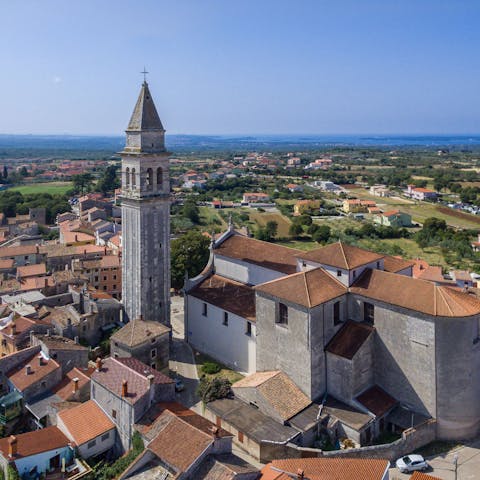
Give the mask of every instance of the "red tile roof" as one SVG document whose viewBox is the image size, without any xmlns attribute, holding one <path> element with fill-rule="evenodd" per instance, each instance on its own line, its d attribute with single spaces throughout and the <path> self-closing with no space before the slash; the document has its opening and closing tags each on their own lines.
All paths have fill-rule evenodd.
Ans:
<svg viewBox="0 0 480 480">
<path fill-rule="evenodd" d="M 306 479 L 313 480 L 382 480 L 389 466 L 389 461 L 380 459 L 326 458 L 304 458 L 298 459 L 274 460 L 262 469 L 260 480 L 289 480 L 296 477 L 299 470 L 303 471 Z"/>
<path fill-rule="evenodd" d="M 47 375 L 60 368 L 59 364 L 54 359 L 46 359 L 40 354 L 34 354 L 28 358 L 18 366 L 6 374 L 8 378 L 19 391 L 23 391 L 30 386 L 42 380 Z M 26 369 L 26 365 L 30 365 L 30 372 L 27 376 Z M 39 356 L 42 356 L 42 366 L 39 362 Z"/>
<path fill-rule="evenodd" d="M 275 280 L 256 286 L 255 290 L 269 294 L 288 301 L 294 303 L 311 308 L 336 298 L 346 293 L 347 289 L 344 285 L 321 268 L 318 268 L 294 274 Z"/>
<path fill-rule="evenodd" d="M 162 373 L 157 370 L 150 367 L 139 360 L 135 358 L 131 357 L 127 357 L 123 358 L 118 358 L 117 361 L 121 363 L 133 371 L 138 373 L 146 378 L 150 375 L 153 375 L 153 384 L 169 384 L 174 383 L 174 380 Z"/>
<path fill-rule="evenodd" d="M 480 300 L 475 296 L 447 286 L 440 286 L 428 281 L 378 270 L 367 269 L 350 289 L 351 292 L 389 304 L 424 313 L 434 316 L 451 317 L 466 317 L 480 314 Z"/>
<path fill-rule="evenodd" d="M 226 278 L 219 275 L 211 275 L 193 288 L 188 294 L 192 296 L 214 305 L 222 309 L 252 321 L 255 321 L 256 316 L 255 309 L 255 292 L 253 288 L 243 284 Z"/>
<path fill-rule="evenodd" d="M 77 378 L 78 380 L 78 390 L 82 389 L 86 385 L 90 383 L 90 379 L 87 375 L 77 368 L 73 368 L 73 369 L 69 371 L 58 385 L 53 389 L 53 393 L 54 393 L 65 401 L 73 400 L 74 396 L 74 379 Z"/>
<path fill-rule="evenodd" d="M 240 235 L 232 235 L 215 248 L 215 253 L 218 255 L 237 259 L 273 270 L 288 274 L 295 273 L 297 262 L 295 256 L 301 253 L 300 250 L 290 248 Z"/>
<path fill-rule="evenodd" d="M 344 358 L 351 360 L 365 342 L 375 330 L 373 327 L 365 324 L 349 320 L 346 322 L 334 336 L 327 345 L 326 351 Z"/>
<path fill-rule="evenodd" d="M 63 423 L 76 445 L 80 446 L 115 428 L 114 424 L 97 404 L 94 400 L 90 400 L 72 408 L 63 410 L 58 413 L 58 417 Z"/>
<path fill-rule="evenodd" d="M 340 242 L 336 242 L 315 250 L 307 252 L 302 252 L 296 255 L 299 258 L 312 261 L 321 264 L 335 267 L 346 270 L 350 270 L 382 259 L 384 255 L 372 252 Z"/>
<path fill-rule="evenodd" d="M 66 447 L 70 444 L 70 440 L 55 426 L 51 426 L 38 430 L 16 435 L 17 445 L 17 455 L 12 459 L 8 456 L 9 448 L 9 439 L 12 437 L 0 438 L 0 450 L 5 458 L 8 460 L 13 460 L 38 454 Z"/>
<path fill-rule="evenodd" d="M 382 416 L 395 406 L 399 402 L 391 396 L 380 387 L 375 385 L 360 395 L 356 397 L 356 400 L 365 407 L 369 411 L 378 417 Z"/>
<path fill-rule="evenodd" d="M 396 273 L 406 269 L 413 266 L 416 262 L 403 259 L 400 257 L 388 256 L 388 255 L 384 257 L 384 270 L 390 272 Z"/>
</svg>

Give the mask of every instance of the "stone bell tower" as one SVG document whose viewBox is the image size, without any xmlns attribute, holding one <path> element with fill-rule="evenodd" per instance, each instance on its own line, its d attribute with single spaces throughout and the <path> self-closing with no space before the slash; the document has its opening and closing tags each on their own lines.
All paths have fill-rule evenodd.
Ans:
<svg viewBox="0 0 480 480">
<path fill-rule="evenodd" d="M 122 296 L 127 318 L 133 320 L 141 316 L 144 320 L 157 321 L 170 327 L 170 201 L 169 156 L 164 143 L 165 132 L 149 90 L 147 82 L 144 81 L 126 132 L 126 146 L 120 154 L 122 159 L 122 231 L 123 247 L 122 270 Z"/>
</svg>

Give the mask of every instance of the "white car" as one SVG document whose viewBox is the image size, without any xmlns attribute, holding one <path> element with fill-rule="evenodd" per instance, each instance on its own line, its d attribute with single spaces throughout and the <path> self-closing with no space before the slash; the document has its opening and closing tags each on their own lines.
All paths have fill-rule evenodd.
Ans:
<svg viewBox="0 0 480 480">
<path fill-rule="evenodd" d="M 396 467 L 403 473 L 409 473 L 418 470 L 423 471 L 427 470 L 429 466 L 426 460 L 420 455 L 414 455 L 410 455 L 399 458 L 396 462 Z"/>
</svg>

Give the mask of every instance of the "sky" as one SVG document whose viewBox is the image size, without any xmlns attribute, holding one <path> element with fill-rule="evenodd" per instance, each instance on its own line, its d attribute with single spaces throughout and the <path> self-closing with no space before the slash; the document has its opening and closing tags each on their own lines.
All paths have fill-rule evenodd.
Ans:
<svg viewBox="0 0 480 480">
<path fill-rule="evenodd" d="M 0 133 L 123 135 L 140 89 L 144 65 L 149 72 L 147 79 L 161 118 L 168 133 L 183 134 L 480 134 L 480 0 L 288 0 L 0 0 Z"/>
</svg>

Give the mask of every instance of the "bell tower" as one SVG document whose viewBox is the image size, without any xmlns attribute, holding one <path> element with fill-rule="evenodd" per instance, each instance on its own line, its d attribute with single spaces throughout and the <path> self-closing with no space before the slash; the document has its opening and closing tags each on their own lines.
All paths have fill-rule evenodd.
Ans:
<svg viewBox="0 0 480 480">
<path fill-rule="evenodd" d="M 157 321 L 170 327 L 170 202 L 169 153 L 165 148 L 165 132 L 151 95 L 147 82 L 144 81 L 126 132 L 126 146 L 120 154 L 122 159 L 121 171 L 122 175 L 122 237 L 123 241 L 122 264 L 122 296 L 127 318 L 133 320 L 141 316 L 144 320 Z"/>
</svg>

